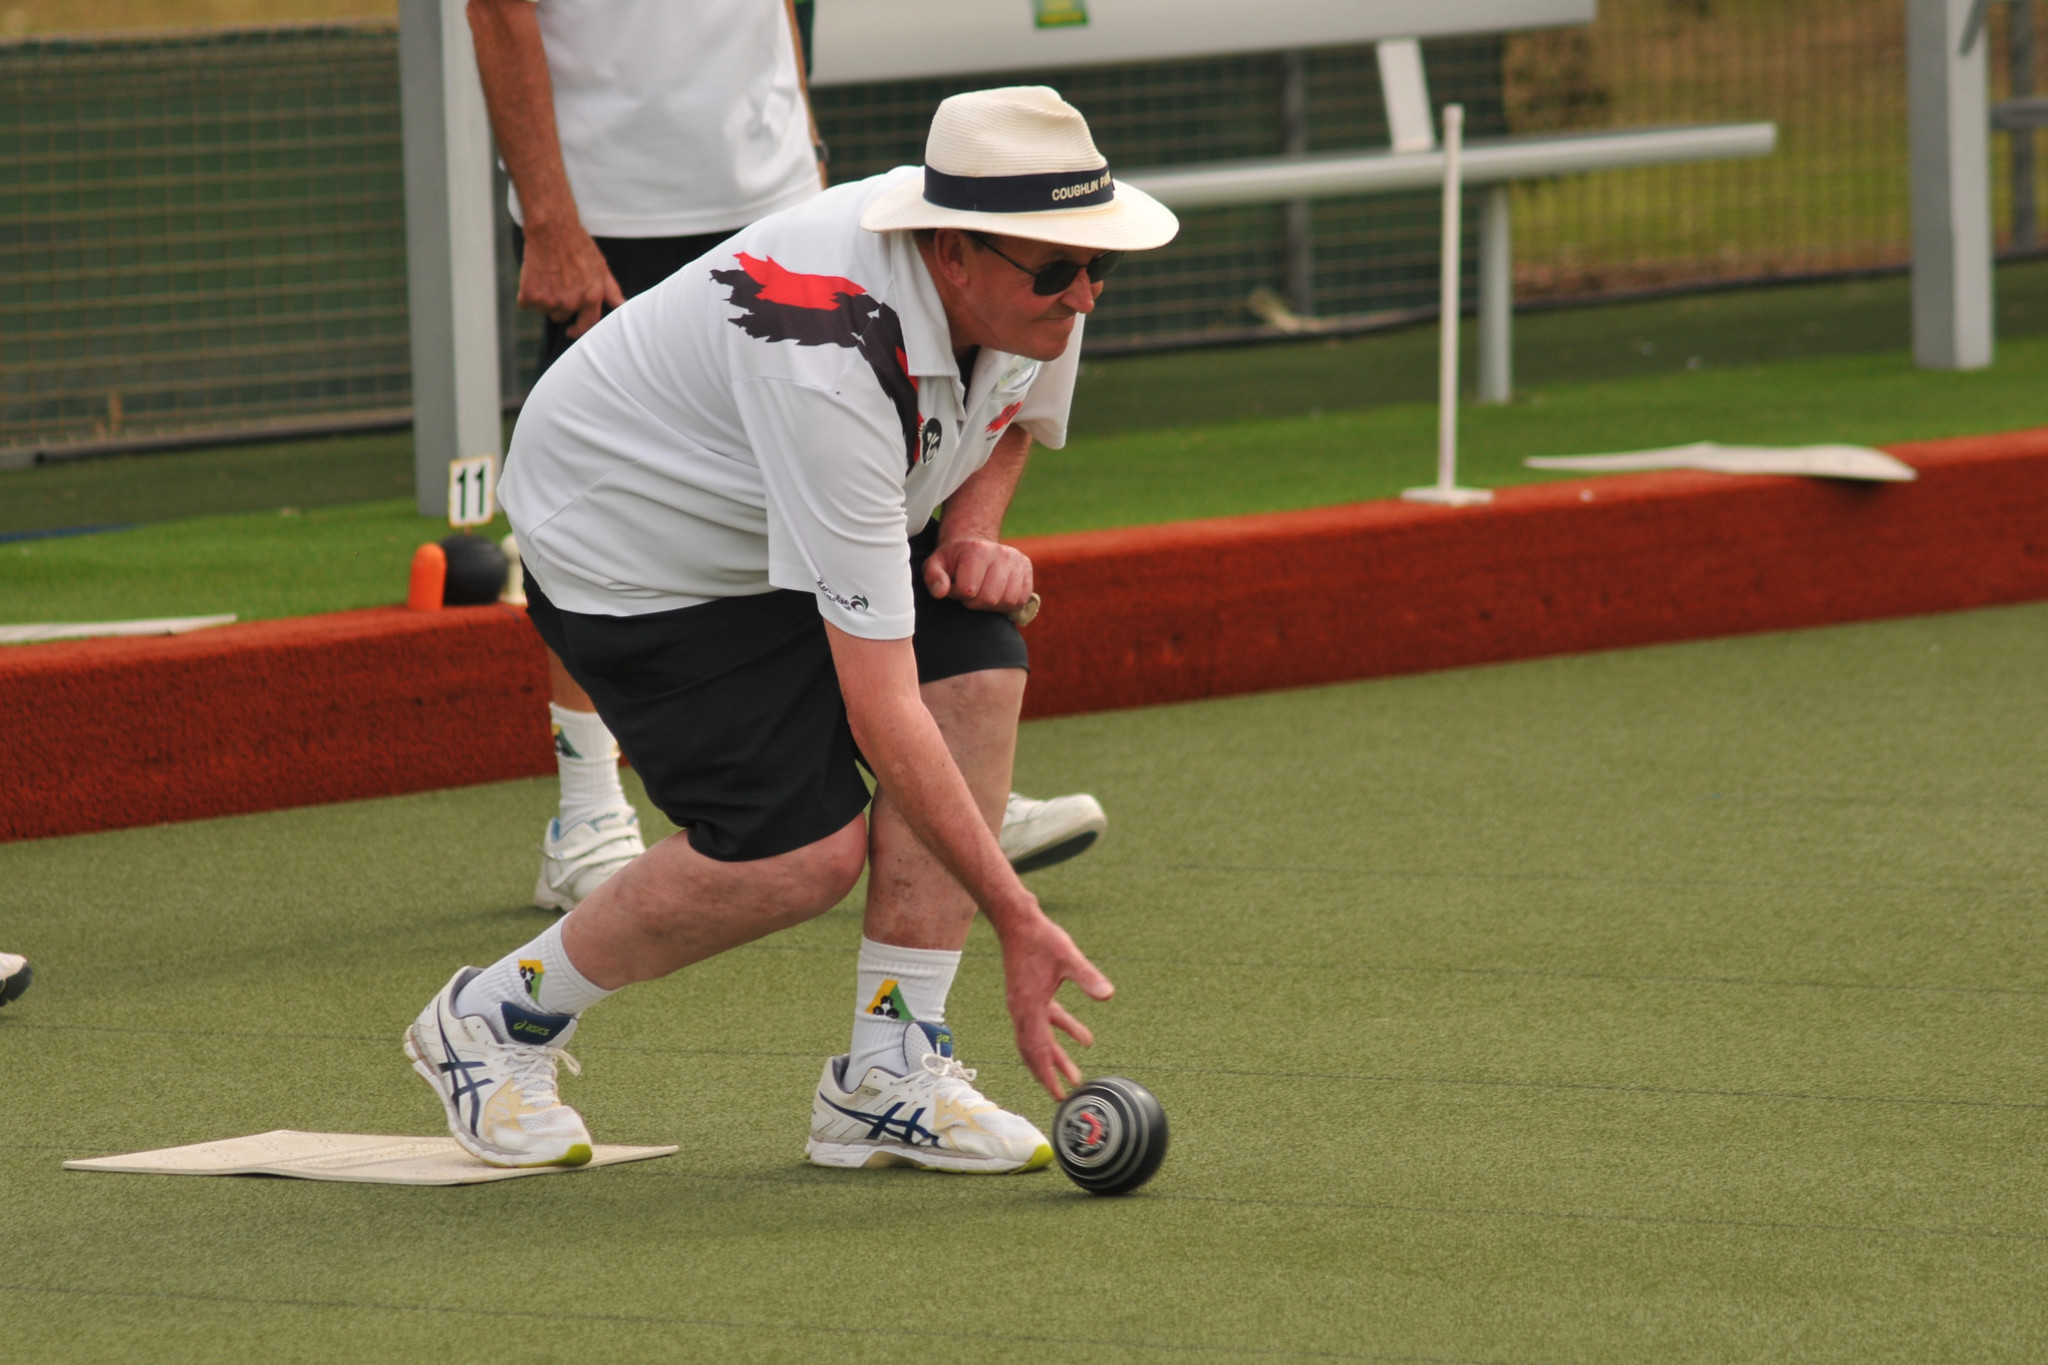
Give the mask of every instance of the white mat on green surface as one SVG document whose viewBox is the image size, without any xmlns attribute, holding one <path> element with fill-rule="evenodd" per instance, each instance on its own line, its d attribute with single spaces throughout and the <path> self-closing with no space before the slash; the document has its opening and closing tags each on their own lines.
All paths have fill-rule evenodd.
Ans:
<svg viewBox="0 0 2048 1365">
<path fill-rule="evenodd" d="M 0 626 L 0 644 L 31 643 L 113 636 L 132 637 L 182 634 L 236 622 L 234 613 L 209 616 L 147 619 L 105 622 L 74 622 Z"/>
<path fill-rule="evenodd" d="M 1687 445 L 1608 455 L 1528 457 L 1524 465 L 1539 469 L 1604 472 L 1692 469 L 1731 474 L 1770 475 L 1797 475 L 1855 480 L 1913 481 L 1917 476 L 1913 468 L 1883 451 L 1855 445 L 1825 444 L 1789 447 L 1750 446 L 1699 442 Z"/>
<path fill-rule="evenodd" d="M 413 1185 L 455 1185 L 561 1173 L 580 1168 L 550 1167 L 509 1169 L 487 1166 L 460 1148 L 453 1138 L 324 1133 L 277 1130 L 261 1134 L 130 1154 L 63 1162 L 66 1170 L 187 1175 L 238 1175 L 261 1174 L 315 1180 Z M 636 1147 L 597 1145 L 589 1168 L 673 1155 L 677 1146 Z"/>
</svg>

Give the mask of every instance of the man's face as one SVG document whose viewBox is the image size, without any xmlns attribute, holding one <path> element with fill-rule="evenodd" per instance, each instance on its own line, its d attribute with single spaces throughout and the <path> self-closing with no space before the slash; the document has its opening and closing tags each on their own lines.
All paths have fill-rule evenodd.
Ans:
<svg viewBox="0 0 2048 1365">
<path fill-rule="evenodd" d="M 1104 286 L 1081 271 L 1061 293 L 1051 296 L 1034 293 L 1032 271 L 1059 260 L 1086 262 L 1100 253 L 1014 237 L 987 234 L 992 251 L 968 234 L 942 228 L 933 245 L 943 262 L 943 273 L 953 288 L 945 290 L 950 313 L 957 309 L 971 336 L 955 336 L 955 345 L 977 344 L 1043 361 L 1055 360 L 1068 345 L 1076 315 L 1092 312 Z"/>
</svg>

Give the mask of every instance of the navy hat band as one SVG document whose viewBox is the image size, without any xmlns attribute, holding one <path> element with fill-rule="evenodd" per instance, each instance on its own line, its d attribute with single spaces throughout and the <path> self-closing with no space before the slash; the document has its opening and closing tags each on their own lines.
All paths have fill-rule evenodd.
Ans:
<svg viewBox="0 0 2048 1365">
<path fill-rule="evenodd" d="M 1035 213 L 1110 203 L 1114 197 L 1114 182 L 1106 163 L 1095 170 L 984 177 L 954 175 L 925 167 L 924 199 L 935 206 L 964 211 L 998 213 Z"/>
</svg>

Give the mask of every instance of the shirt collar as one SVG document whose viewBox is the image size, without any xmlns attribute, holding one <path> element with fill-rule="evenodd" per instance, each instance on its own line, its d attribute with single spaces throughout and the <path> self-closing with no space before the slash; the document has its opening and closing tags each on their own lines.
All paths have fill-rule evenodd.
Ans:
<svg viewBox="0 0 2048 1365">
<path fill-rule="evenodd" d="M 885 233 L 891 272 L 902 286 L 895 304 L 903 326 L 908 372 L 921 378 L 944 376 L 959 384 L 959 371 L 942 302 L 910 231 L 901 230 Z"/>
</svg>

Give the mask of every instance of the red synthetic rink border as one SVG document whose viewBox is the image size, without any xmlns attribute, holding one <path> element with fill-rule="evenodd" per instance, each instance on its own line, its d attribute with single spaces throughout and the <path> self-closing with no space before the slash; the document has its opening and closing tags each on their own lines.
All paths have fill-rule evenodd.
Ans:
<svg viewBox="0 0 2048 1365">
<path fill-rule="evenodd" d="M 367 798 L 552 772 L 546 656 L 522 611 L 489 606 L 416 613 L 397 607 L 234 625 L 168 638 L 86 640 L 0 649 L 0 782 L 0 841 Z"/>
<path fill-rule="evenodd" d="M 1903 485 L 1666 472 L 1502 489 L 1489 507 L 1455 510 L 1392 502 L 1028 539 L 1046 609 L 1029 632 L 1034 664 L 1026 714 L 1050 716 L 1642 644 L 2048 599 L 2048 427 L 2027 432 L 1891 446 L 1921 477 Z M 544 653 L 519 611 L 486 606 L 421 614 L 390 608 L 227 627 L 182 637 L 87 641 L 0 649 L 0 841 L 411 792 L 550 772 Z"/>
<path fill-rule="evenodd" d="M 1293 512 L 1086 533 L 1019 542 L 1032 556 L 1045 609 L 1029 633 L 1034 668 L 1025 713 L 1049 716 L 1627 646 L 1952 610 L 2048 597 L 2048 427 L 2020 432 L 1887 446 L 1921 476 L 1907 484 L 1669 472 L 1505 488 L 1485 507 L 1455 509 L 1386 501 Z"/>
</svg>

